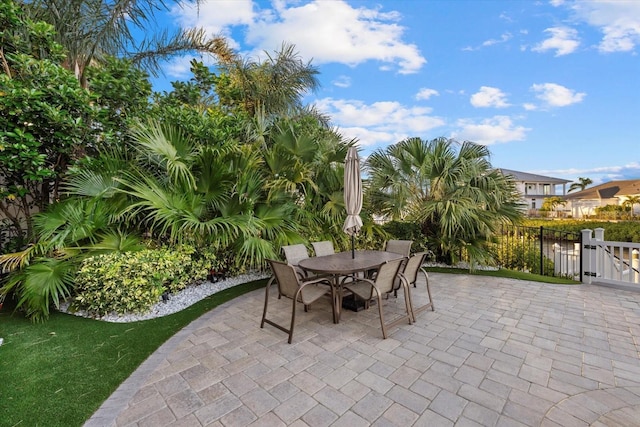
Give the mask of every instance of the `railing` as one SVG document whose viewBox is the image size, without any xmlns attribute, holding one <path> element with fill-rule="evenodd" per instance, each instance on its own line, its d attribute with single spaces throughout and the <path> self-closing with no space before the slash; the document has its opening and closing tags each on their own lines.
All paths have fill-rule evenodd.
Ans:
<svg viewBox="0 0 640 427">
<path fill-rule="evenodd" d="M 635 287 L 640 290 L 640 243 L 604 241 L 604 229 L 598 228 L 593 230 L 582 230 L 582 236 L 584 255 L 582 260 L 583 278 L 582 283 L 600 283 L 629 286 Z"/>
<path fill-rule="evenodd" d="M 493 244 L 493 249 L 498 263 L 501 268 L 523 271 L 547 276 L 566 277 L 579 280 L 580 276 L 580 241 L 581 233 L 561 231 L 542 227 L 532 227 L 504 225 Z"/>
</svg>

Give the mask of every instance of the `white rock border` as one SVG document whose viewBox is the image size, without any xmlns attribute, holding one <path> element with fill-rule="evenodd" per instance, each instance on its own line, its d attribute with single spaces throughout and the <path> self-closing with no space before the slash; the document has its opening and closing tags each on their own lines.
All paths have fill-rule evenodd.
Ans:
<svg viewBox="0 0 640 427">
<path fill-rule="evenodd" d="M 148 313 L 140 314 L 127 314 L 121 315 L 115 314 L 109 314 L 101 317 L 97 317 L 93 314 L 83 310 L 75 311 L 69 311 L 70 301 L 66 301 L 60 304 L 59 311 L 70 314 L 82 317 L 91 318 L 103 321 L 115 323 L 126 323 L 147 320 L 172 314 L 185 309 L 199 301 L 209 296 L 229 288 L 242 284 L 270 277 L 269 274 L 262 272 L 253 272 L 226 279 L 214 283 L 207 281 L 197 285 L 192 285 L 177 293 L 170 295 L 168 301 L 161 301 L 155 304 Z"/>
</svg>

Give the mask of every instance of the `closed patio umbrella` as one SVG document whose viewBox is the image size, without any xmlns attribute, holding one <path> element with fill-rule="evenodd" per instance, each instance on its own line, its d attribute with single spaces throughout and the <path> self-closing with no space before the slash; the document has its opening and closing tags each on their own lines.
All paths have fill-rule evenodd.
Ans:
<svg viewBox="0 0 640 427">
<path fill-rule="evenodd" d="M 358 153 L 356 147 L 350 147 L 345 158 L 344 179 L 344 198 L 347 216 L 343 228 L 344 232 L 351 236 L 351 242 L 352 258 L 355 258 L 354 237 L 360 230 L 363 224 L 360 216 L 360 212 L 362 208 L 362 201 L 363 197 L 362 190 L 362 184 L 360 172 L 360 165 Z"/>
</svg>

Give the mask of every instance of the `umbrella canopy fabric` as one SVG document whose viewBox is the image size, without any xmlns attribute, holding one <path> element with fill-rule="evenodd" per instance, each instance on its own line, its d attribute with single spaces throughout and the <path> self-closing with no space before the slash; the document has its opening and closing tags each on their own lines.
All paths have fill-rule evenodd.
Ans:
<svg viewBox="0 0 640 427">
<path fill-rule="evenodd" d="M 362 182 L 360 172 L 360 165 L 358 153 L 356 147 L 350 147 L 345 158 L 344 183 L 344 198 L 347 215 L 343 228 L 344 232 L 352 236 L 352 237 L 359 232 L 363 224 L 360 215 L 362 207 L 363 194 L 362 189 Z"/>
</svg>

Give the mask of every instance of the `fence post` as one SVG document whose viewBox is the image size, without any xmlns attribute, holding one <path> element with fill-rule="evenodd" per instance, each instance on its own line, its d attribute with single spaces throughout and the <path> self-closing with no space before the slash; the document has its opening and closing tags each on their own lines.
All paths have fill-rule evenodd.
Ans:
<svg viewBox="0 0 640 427">
<path fill-rule="evenodd" d="M 572 278 L 575 279 L 577 274 L 581 276 L 581 266 L 582 256 L 581 243 L 574 243 L 573 253 L 572 260 Z M 582 281 L 582 277 L 580 277 L 580 281 Z"/>
<path fill-rule="evenodd" d="M 611 254 L 607 254 L 602 245 L 595 245 L 595 254 L 596 258 L 592 268 L 594 268 L 594 272 L 596 273 L 594 277 L 602 277 L 607 279 L 612 277 L 613 263 L 613 258 L 611 258 Z M 594 228 L 594 241 L 604 242 L 604 234 L 605 230 L 602 228 Z"/>
<path fill-rule="evenodd" d="M 562 267 L 562 250 L 561 246 L 557 243 L 552 244 L 552 250 L 554 253 L 554 276 L 560 276 L 563 274 Z"/>
<path fill-rule="evenodd" d="M 539 236 L 540 258 L 540 269 L 539 274 L 543 276 L 544 276 L 544 230 L 543 226 L 540 226 Z"/>
<path fill-rule="evenodd" d="M 582 243 L 581 256 L 582 261 L 581 270 L 581 283 L 590 284 L 592 280 L 592 275 L 595 275 L 594 271 L 595 267 L 595 248 L 592 247 L 592 230 L 588 229 L 581 230 L 581 239 Z"/>
<path fill-rule="evenodd" d="M 634 283 L 640 283 L 640 275 L 639 271 L 640 267 L 640 251 L 637 250 L 639 249 L 633 249 L 632 252 L 632 266 L 634 274 Z"/>
</svg>

